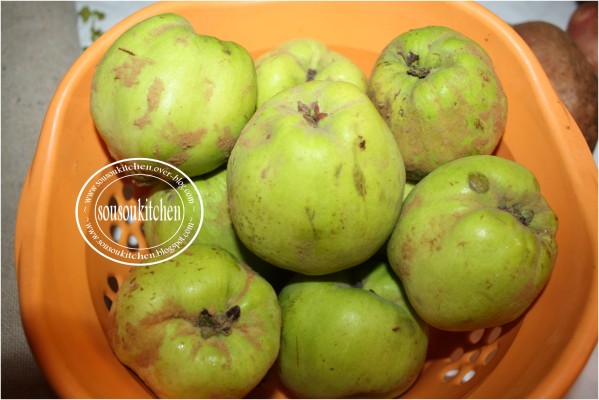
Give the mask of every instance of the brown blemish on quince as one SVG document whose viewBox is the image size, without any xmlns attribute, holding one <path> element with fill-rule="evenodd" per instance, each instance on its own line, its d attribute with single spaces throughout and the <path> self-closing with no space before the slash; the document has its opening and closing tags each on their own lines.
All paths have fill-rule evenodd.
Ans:
<svg viewBox="0 0 599 400">
<path fill-rule="evenodd" d="M 313 233 L 314 238 L 317 239 L 319 238 L 318 230 L 316 228 L 314 224 L 315 210 L 312 209 L 306 206 L 305 211 L 307 216 Z"/>
<path fill-rule="evenodd" d="M 244 284 L 244 286 L 234 299 L 230 301 L 236 304 L 239 303 L 248 292 L 257 274 L 249 267 L 242 263 L 240 263 L 241 268 L 245 270 L 246 274 L 246 278 Z"/>
<path fill-rule="evenodd" d="M 176 143 L 179 149 L 174 155 L 168 157 L 168 152 L 163 156 L 168 158 L 163 161 L 165 161 L 177 166 L 185 162 L 189 159 L 189 154 L 185 151 L 200 143 L 207 130 L 204 128 L 200 128 L 194 131 L 180 132 L 172 121 L 167 121 L 165 127 L 160 133 L 161 138 L 163 138 L 166 143 Z M 154 149 L 154 155 L 159 159 L 163 160 L 164 159 L 160 157 L 160 147 L 156 146 Z"/>
<path fill-rule="evenodd" d="M 416 251 L 413 241 L 409 235 L 399 245 L 399 247 L 395 250 L 398 256 L 398 262 L 396 266 L 400 275 L 405 277 L 409 277 L 410 273 L 409 262 L 408 260 L 412 259 L 415 255 Z"/>
<path fill-rule="evenodd" d="M 314 243 L 311 241 L 304 241 L 300 243 L 299 243 L 296 248 L 296 254 L 300 262 L 304 262 L 309 260 L 311 257 L 314 250 Z"/>
<path fill-rule="evenodd" d="M 204 81 L 205 87 L 204 96 L 206 101 L 209 102 L 214 94 L 215 82 L 209 79 L 205 79 Z"/>
<path fill-rule="evenodd" d="M 143 128 L 147 125 L 151 123 L 150 113 L 156 110 L 160 102 L 161 97 L 165 89 L 164 84 L 159 78 L 156 78 L 151 85 L 148 90 L 147 99 L 147 110 L 143 116 L 134 121 L 134 125 L 140 128 Z"/>
<path fill-rule="evenodd" d="M 175 166 L 179 166 L 185 162 L 189 159 L 189 156 L 186 151 L 183 151 L 170 157 L 166 160 L 166 162 Z"/>
<path fill-rule="evenodd" d="M 225 157 L 229 157 L 230 154 L 235 144 L 236 139 L 231 133 L 231 127 L 225 127 L 222 134 L 217 138 L 216 144 L 218 149 L 224 153 Z"/>
<path fill-rule="evenodd" d="M 493 142 L 491 141 L 483 135 L 481 136 L 477 136 L 473 138 L 472 142 L 472 146 L 480 153 L 485 153 Z"/>
<path fill-rule="evenodd" d="M 358 193 L 363 198 L 366 194 L 365 178 L 363 173 L 361 169 L 357 166 L 355 166 L 353 173 L 353 175 L 354 185 Z"/>
<path fill-rule="evenodd" d="M 361 136 L 359 136 L 359 147 L 362 151 L 366 149 L 366 140 Z"/>
<path fill-rule="evenodd" d="M 397 265 L 398 271 L 399 272 L 401 276 L 406 278 L 409 277 L 410 273 L 410 269 L 408 265 L 404 260 Z"/>
<path fill-rule="evenodd" d="M 118 325 L 118 313 L 113 306 L 114 312 L 110 313 L 109 329 L 112 346 L 125 352 L 132 355 L 127 364 L 139 368 L 145 368 L 153 364 L 159 357 L 160 348 L 165 334 L 160 334 L 160 324 L 164 321 L 174 318 L 186 318 L 182 310 L 171 301 L 165 303 L 165 307 L 159 312 L 147 316 L 135 324 L 128 322 L 121 326 Z M 191 323 L 186 329 L 192 329 Z M 153 334 L 148 330 L 154 330 Z"/>
<path fill-rule="evenodd" d="M 92 82 L 91 86 L 91 90 L 92 92 L 96 92 L 97 88 L 97 86 L 96 79 L 93 79 Z"/>
<path fill-rule="evenodd" d="M 184 150 L 191 148 L 200 143 L 202 139 L 207 133 L 207 128 L 200 128 L 195 131 L 188 132 L 184 132 L 177 134 L 175 138 L 175 142 Z"/>
<path fill-rule="evenodd" d="M 225 359 L 225 362 L 224 367 L 228 369 L 229 369 L 231 365 L 232 359 L 230 352 L 227 346 L 225 341 L 221 338 L 216 338 L 213 340 L 211 340 L 209 344 L 213 347 L 220 351 L 223 355 Z"/>
<path fill-rule="evenodd" d="M 262 170 L 260 175 L 261 177 L 261 179 L 266 179 L 267 175 L 268 175 L 268 171 L 270 168 L 270 166 L 265 167 L 263 170 Z"/>
<path fill-rule="evenodd" d="M 488 73 L 482 70 L 479 73 L 479 75 L 483 81 L 487 83 L 491 81 L 491 78 L 490 78 Z"/>
<path fill-rule="evenodd" d="M 168 23 L 170 24 L 165 24 L 154 29 L 149 32 L 150 35 L 158 35 L 168 30 L 183 26 L 179 23 Z"/>
<path fill-rule="evenodd" d="M 391 113 L 392 108 L 391 101 L 388 97 L 383 100 L 377 100 L 375 94 L 377 90 L 369 90 L 368 96 L 372 101 L 379 112 L 379 113 L 388 124 L 391 117 Z"/>
<path fill-rule="evenodd" d="M 131 57 L 121 65 L 114 68 L 114 79 L 120 81 L 124 86 L 129 87 L 136 85 L 138 83 L 137 79 L 143 68 L 149 65 L 153 65 L 155 61 L 147 59 L 142 59 L 138 57 Z"/>
<path fill-rule="evenodd" d="M 263 326 L 251 325 L 247 324 L 243 324 L 238 327 L 238 329 L 244 336 L 248 342 L 252 344 L 258 351 L 262 350 L 262 344 L 259 338 L 263 337 L 265 333 L 265 330 Z"/>
<path fill-rule="evenodd" d="M 365 149 L 366 145 L 365 139 L 361 136 L 358 136 L 355 141 L 357 143 L 359 150 L 354 149 L 354 160 L 353 177 L 354 185 L 358 193 L 361 197 L 365 197 L 366 193 L 366 185 L 365 178 L 364 174 L 359 165 L 358 160 L 358 151 L 362 151 Z"/>
<path fill-rule="evenodd" d="M 424 200 L 423 200 L 422 196 L 418 196 L 417 194 L 413 194 L 409 202 L 405 202 L 402 206 L 402 208 L 401 213 L 405 215 L 407 213 L 413 208 L 419 208 L 422 204 Z"/>
<path fill-rule="evenodd" d="M 440 238 L 438 237 L 433 237 L 428 240 L 428 244 L 431 251 L 440 251 L 442 248 L 440 244 Z"/>
<path fill-rule="evenodd" d="M 182 44 L 187 46 L 189 43 L 188 39 L 185 37 L 179 37 L 177 38 L 176 38 L 175 42 L 178 43 Z"/>
<path fill-rule="evenodd" d="M 476 118 L 474 122 L 474 125 L 476 129 L 480 130 L 484 130 L 484 126 L 482 122 L 479 118 Z"/>
<path fill-rule="evenodd" d="M 343 164 L 339 164 L 339 166 L 338 164 L 335 170 L 335 175 L 334 173 L 335 178 L 339 178 L 339 176 L 343 167 Z"/>
</svg>

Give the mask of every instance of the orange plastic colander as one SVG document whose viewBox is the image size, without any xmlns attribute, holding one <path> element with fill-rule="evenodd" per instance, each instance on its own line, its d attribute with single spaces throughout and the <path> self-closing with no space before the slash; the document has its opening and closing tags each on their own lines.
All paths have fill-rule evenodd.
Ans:
<svg viewBox="0 0 599 400">
<path fill-rule="evenodd" d="M 95 66 L 114 40 L 134 24 L 159 13 L 174 12 L 186 17 L 200 33 L 240 43 L 255 57 L 291 38 L 312 37 L 353 59 L 368 76 L 379 53 L 389 41 L 406 30 L 429 25 L 444 25 L 463 33 L 481 44 L 491 56 L 510 102 L 507 130 L 495 154 L 520 162 L 535 173 L 546 198 L 559 217 L 558 259 L 548 286 L 522 319 L 505 326 L 465 333 L 432 332 L 429 355 L 421 376 L 404 397 L 443 397 L 546 398 L 563 396 L 581 371 L 597 340 L 597 168 L 578 127 L 559 99 L 536 58 L 510 26 L 476 3 L 450 2 L 331 2 L 157 3 L 130 16 L 109 30 L 77 59 L 60 84 L 49 107 L 36 152 L 22 191 L 17 220 L 15 249 L 22 320 L 31 349 L 52 386 L 61 397 L 152 397 L 152 393 L 113 356 L 105 337 L 107 310 L 130 267 L 105 260 L 87 245 L 77 229 L 74 210 L 80 188 L 94 172 L 112 161 L 95 129 L 89 111 L 90 86 Z M 287 396 L 273 373 L 269 375 L 250 396 Z M 115 201 L 127 201 L 128 188 L 114 184 L 112 188 Z M 143 235 L 138 224 L 120 226 L 124 237 Z"/>
</svg>

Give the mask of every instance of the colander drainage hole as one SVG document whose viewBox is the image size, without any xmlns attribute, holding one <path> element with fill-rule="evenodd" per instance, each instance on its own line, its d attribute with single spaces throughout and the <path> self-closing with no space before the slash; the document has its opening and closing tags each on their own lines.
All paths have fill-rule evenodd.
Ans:
<svg viewBox="0 0 599 400">
<path fill-rule="evenodd" d="M 113 240 L 118 243 L 120 240 L 122 232 L 121 233 L 121 228 L 117 225 L 112 225 L 110 228 L 110 233 Z"/>
<path fill-rule="evenodd" d="M 119 284 L 117 278 L 114 276 L 110 275 L 107 279 L 107 283 L 110 290 L 113 294 L 117 293 L 119 288 Z M 109 312 L 113 303 L 112 296 L 111 296 L 107 293 L 106 292 L 103 296 L 104 303 L 106 307 L 106 308 Z"/>
<path fill-rule="evenodd" d="M 448 370 L 444 373 L 443 378 L 444 382 L 447 383 L 451 381 L 459 375 L 461 371 L 459 368 L 453 368 Z M 459 383 L 462 384 L 469 382 L 476 375 L 476 371 L 474 369 L 470 369 L 465 373 L 463 375 L 460 379 L 459 377 Z"/>
<path fill-rule="evenodd" d="M 112 304 L 112 299 L 105 294 L 104 294 L 103 298 L 107 311 L 110 311 Z"/>
<path fill-rule="evenodd" d="M 479 329 L 472 331 L 469 336 L 469 341 L 473 344 L 475 344 L 479 342 L 483 336 L 484 332 L 484 329 Z"/>
<path fill-rule="evenodd" d="M 487 339 L 487 343 L 490 344 L 494 343 L 499 337 L 500 336 L 502 332 L 502 328 L 500 327 L 496 327 L 492 328 L 488 335 Z"/>
<path fill-rule="evenodd" d="M 117 280 L 116 277 L 112 276 L 108 276 L 107 281 L 109 288 L 113 291 L 111 292 L 117 293 L 119 288 L 119 285 Z"/>
<path fill-rule="evenodd" d="M 487 353 L 484 359 L 484 365 L 485 365 L 489 364 L 494 357 L 497 351 L 497 349 L 493 349 Z"/>
<path fill-rule="evenodd" d="M 464 374 L 460 381 L 461 383 L 465 383 L 469 381 L 474 377 L 476 373 L 475 370 L 470 370 Z"/>
<path fill-rule="evenodd" d="M 480 355 L 480 350 L 475 350 L 470 353 L 469 360 L 470 363 L 474 363 L 478 358 Z"/>
<path fill-rule="evenodd" d="M 117 199 L 113 196 L 112 196 L 109 198 L 108 205 L 110 208 L 111 210 L 114 207 L 118 207 L 118 203 Z"/>
<path fill-rule="evenodd" d="M 134 192 L 134 187 L 132 184 L 128 184 L 128 183 L 123 186 L 122 190 L 125 200 L 129 200 L 133 198 Z"/>
<path fill-rule="evenodd" d="M 453 368 L 446 371 L 443 376 L 444 382 L 448 382 L 450 381 L 459 374 L 460 370 L 459 368 Z"/>
<path fill-rule="evenodd" d="M 450 362 L 455 362 L 459 360 L 464 354 L 464 349 L 460 347 L 457 347 L 452 353 L 450 357 Z"/>
<path fill-rule="evenodd" d="M 132 234 L 128 236 L 127 241 L 127 247 L 131 250 L 135 251 L 136 249 L 137 251 L 139 247 L 139 243 L 135 235 Z"/>
</svg>

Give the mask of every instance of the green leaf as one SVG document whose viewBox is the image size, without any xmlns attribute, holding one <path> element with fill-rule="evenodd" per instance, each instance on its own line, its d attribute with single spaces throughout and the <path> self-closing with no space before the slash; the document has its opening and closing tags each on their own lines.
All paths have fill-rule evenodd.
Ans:
<svg viewBox="0 0 599 400">
<path fill-rule="evenodd" d="M 91 35 L 91 40 L 94 41 L 100 37 L 104 32 L 101 30 L 93 27 L 90 29 Z"/>
<path fill-rule="evenodd" d="M 91 12 L 94 14 L 92 15 L 95 15 L 98 19 L 99 20 L 103 20 L 105 17 L 105 13 L 96 10 L 96 11 Z"/>
<path fill-rule="evenodd" d="M 80 10 L 78 14 L 82 19 L 85 24 L 89 19 L 91 15 L 91 12 L 88 6 L 85 6 Z"/>
</svg>

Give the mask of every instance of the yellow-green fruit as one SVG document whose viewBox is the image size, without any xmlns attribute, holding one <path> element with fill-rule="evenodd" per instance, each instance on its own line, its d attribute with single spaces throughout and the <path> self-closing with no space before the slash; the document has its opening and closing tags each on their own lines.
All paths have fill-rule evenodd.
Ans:
<svg viewBox="0 0 599 400">
<path fill-rule="evenodd" d="M 288 41 L 259 57 L 256 61 L 256 67 L 258 86 L 258 106 L 280 91 L 311 80 L 338 81 L 350 82 L 365 92 L 367 85 L 367 78 L 361 69 L 350 59 L 337 52 L 330 49 L 324 44 L 319 41 L 307 38 Z"/>
<path fill-rule="evenodd" d="M 440 26 L 431 26 L 408 31 L 393 39 L 384 49 L 375 64 L 368 85 L 368 94 L 393 131 L 403 156 L 408 178 L 418 180 L 444 163 L 464 156 L 492 153 L 504 132 L 507 119 L 507 99 L 490 57 L 478 43 L 454 30 Z"/>
<path fill-rule="evenodd" d="M 136 267 L 123 282 L 109 313 L 108 341 L 117 358 L 134 371 L 159 398 L 242 398 L 260 383 L 277 358 L 280 344 L 281 315 L 275 292 L 267 282 L 224 250 L 195 243 L 177 257 L 157 265 Z"/>
<path fill-rule="evenodd" d="M 549 280 L 557 255 L 556 233 L 558 225 L 557 217 L 542 194 L 534 174 L 522 165 L 500 157 L 487 155 L 465 157 L 445 164 L 428 175 L 415 186 L 404 202 L 399 221 L 388 243 L 388 258 L 392 267 L 401 279 L 409 299 L 414 308 L 425 321 L 441 330 L 466 331 L 496 326 L 511 322 L 522 315 L 532 303 Z"/>
<path fill-rule="evenodd" d="M 143 157 L 162 160 L 178 167 L 190 177 L 211 171 L 225 162 L 241 130 L 256 109 L 256 75 L 252 58 L 246 50 L 234 42 L 222 41 L 214 37 L 197 34 L 187 20 L 177 14 L 161 14 L 144 20 L 123 33 L 109 48 L 97 66 L 91 87 L 91 115 L 100 135 L 104 140 L 112 157 L 118 159 Z"/>
<path fill-rule="evenodd" d="M 231 217 L 237 234 L 248 249 L 275 266 L 310 275 L 321 275 L 358 265 L 373 255 L 387 240 L 396 223 L 401 205 L 405 180 L 403 161 L 391 132 L 366 95 L 354 85 L 346 82 L 311 81 L 280 92 L 261 106 L 244 129 L 228 161 L 228 188 Z"/>
<path fill-rule="evenodd" d="M 387 263 L 370 261 L 358 267 L 359 273 L 351 269 L 324 276 L 314 277 L 298 276 L 278 294 L 282 317 L 281 346 L 277 363 L 277 369 L 283 383 L 297 396 L 304 398 L 388 398 L 395 397 L 406 391 L 415 381 L 424 365 L 428 342 L 428 327 L 414 312 L 405 298 L 401 284 Z"/>
</svg>

